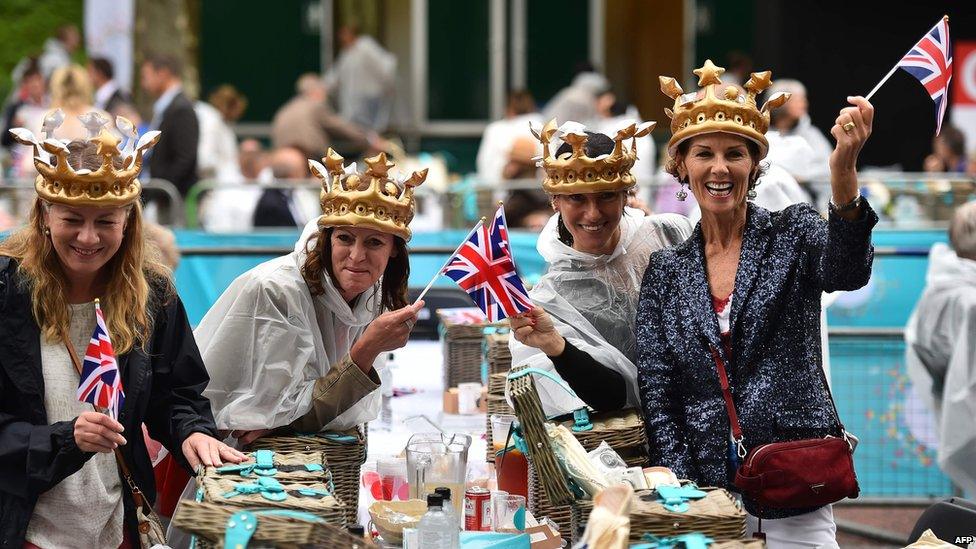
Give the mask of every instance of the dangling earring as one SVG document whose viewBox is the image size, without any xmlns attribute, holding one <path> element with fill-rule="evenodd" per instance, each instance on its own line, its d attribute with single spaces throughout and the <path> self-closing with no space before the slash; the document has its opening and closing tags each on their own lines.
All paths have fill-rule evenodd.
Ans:
<svg viewBox="0 0 976 549">
<path fill-rule="evenodd" d="M 754 187 L 750 187 L 750 188 L 747 193 L 747 198 L 751 200 L 753 200 L 757 197 L 757 193 Z"/>
<path fill-rule="evenodd" d="M 685 188 L 686 184 L 685 182 L 680 182 L 681 186 L 679 190 L 675 194 L 677 201 L 685 201 L 688 195 L 688 194 Z"/>
</svg>

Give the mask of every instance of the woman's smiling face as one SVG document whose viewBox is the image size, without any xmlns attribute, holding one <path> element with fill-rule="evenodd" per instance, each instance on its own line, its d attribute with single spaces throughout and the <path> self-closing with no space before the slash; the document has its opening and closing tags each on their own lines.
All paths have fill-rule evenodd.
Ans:
<svg viewBox="0 0 976 549">
<path fill-rule="evenodd" d="M 751 180 L 759 167 L 751 154 L 745 138 L 725 133 L 711 133 L 690 138 L 686 154 L 679 156 L 677 164 L 680 178 L 688 182 L 691 189 L 702 210 L 714 213 L 721 213 L 744 207 Z"/>
</svg>

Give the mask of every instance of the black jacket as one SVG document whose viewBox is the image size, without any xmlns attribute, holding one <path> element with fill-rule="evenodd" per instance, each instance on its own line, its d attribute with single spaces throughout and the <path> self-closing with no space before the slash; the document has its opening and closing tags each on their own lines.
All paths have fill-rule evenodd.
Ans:
<svg viewBox="0 0 976 549">
<path fill-rule="evenodd" d="M 652 463 L 670 467 L 678 477 L 696 481 L 701 486 L 718 486 L 733 489 L 734 470 L 729 458 L 730 425 L 710 346 L 721 355 L 729 373 L 732 394 L 747 449 L 769 443 L 840 434 L 823 377 L 820 321 L 822 292 L 859 289 L 869 281 L 873 258 L 871 231 L 878 218 L 865 200 L 862 219 L 849 222 L 832 213 L 826 221 L 808 204 L 795 205 L 774 213 L 750 203 L 733 292 L 730 323 L 731 357 L 724 350 L 706 276 L 704 241 L 700 223 L 685 243 L 653 253 L 643 279 L 637 316 L 638 379 Z M 749 498 L 743 499 L 747 509 L 755 516 L 778 518 L 800 514 L 813 509 L 758 509 Z"/>
<path fill-rule="evenodd" d="M 152 150 L 149 160 L 149 168 L 152 177 L 166 180 L 174 184 L 184 198 L 190 187 L 197 182 L 197 159 L 199 139 L 199 126 L 192 102 L 181 92 L 176 95 L 163 113 L 157 129 L 161 132 L 160 140 Z"/>
<path fill-rule="evenodd" d="M 44 403 L 44 390 L 40 353 L 40 331 L 31 312 L 30 294 L 18 275 L 16 261 L 0 255 L 0 548 L 20 549 L 38 496 L 81 468 L 93 454 L 79 450 L 73 438 L 74 420 L 48 424 Z M 151 436 L 162 443 L 184 467 L 188 468 L 181 450 L 182 441 L 195 432 L 217 435 L 209 402 L 201 394 L 209 381 L 181 301 L 167 285 L 157 283 L 152 290 L 157 303 L 153 335 L 145 350 L 134 350 L 118 358 L 126 398 L 119 414 L 127 444 L 121 448 L 135 481 L 152 503 L 156 496 L 153 473 L 141 429 L 144 422 Z M 123 481 L 126 526 L 137 540 L 131 496 Z"/>
<path fill-rule="evenodd" d="M 292 191 L 288 189 L 279 189 L 275 188 L 264 190 L 257 203 L 254 211 L 252 221 L 254 227 L 294 227 L 299 225 L 295 219 L 290 206 L 292 201 Z"/>
</svg>

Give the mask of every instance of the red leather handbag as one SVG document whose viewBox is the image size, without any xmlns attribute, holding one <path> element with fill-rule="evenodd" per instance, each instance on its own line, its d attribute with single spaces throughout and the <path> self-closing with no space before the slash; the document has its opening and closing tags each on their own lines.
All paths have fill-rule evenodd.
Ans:
<svg viewBox="0 0 976 549">
<path fill-rule="evenodd" d="M 856 439 L 846 431 L 841 423 L 825 375 L 823 379 L 837 420 L 841 427 L 842 437 L 828 437 L 766 444 L 745 451 L 742 432 L 731 395 L 727 374 L 722 360 L 713 352 L 737 453 L 742 461 L 736 473 L 734 484 L 741 492 L 762 507 L 773 508 L 790 508 L 817 507 L 833 503 L 845 498 L 857 498 L 859 491 L 852 456 Z"/>
</svg>

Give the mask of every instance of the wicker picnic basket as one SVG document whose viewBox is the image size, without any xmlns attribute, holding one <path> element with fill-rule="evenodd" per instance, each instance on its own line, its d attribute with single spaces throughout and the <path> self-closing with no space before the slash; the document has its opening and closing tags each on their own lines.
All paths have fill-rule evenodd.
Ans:
<svg viewBox="0 0 976 549">
<path fill-rule="evenodd" d="M 653 491 L 640 491 L 635 494 L 630 514 L 631 526 L 630 541 L 636 544 L 646 532 L 658 536 L 672 536 L 694 532 L 698 532 L 717 540 L 733 540 L 741 538 L 745 535 L 745 513 L 739 504 L 727 490 L 719 488 L 702 488 L 707 493 L 704 499 L 688 501 L 689 508 L 687 512 L 675 513 L 668 510 L 652 496 Z M 592 501 L 579 501 L 579 511 L 578 524 L 585 524 L 592 509 Z"/>
<path fill-rule="evenodd" d="M 377 547 L 373 543 L 349 534 L 344 528 L 310 517 L 284 515 L 265 509 L 247 509 L 258 522 L 251 539 L 262 546 L 271 545 L 277 548 L 290 549 L 309 546 L 322 547 L 367 548 Z M 182 500 L 173 518 L 173 525 L 198 537 L 196 547 L 203 549 L 221 547 L 230 521 L 236 516 L 239 520 L 242 509 L 211 503 Z"/>
<path fill-rule="evenodd" d="M 363 428 L 354 428 L 347 431 L 335 433 L 300 434 L 264 437 L 256 440 L 247 448 L 248 450 L 269 449 L 279 452 L 322 452 L 331 472 L 336 494 L 346 505 L 347 521 L 352 524 L 357 522 L 360 481 L 360 468 L 366 459 L 367 447 L 367 432 L 364 425 Z"/>
<path fill-rule="evenodd" d="M 504 397 L 504 390 L 508 371 L 503 372 L 489 374 L 487 392 L 489 396 Z"/>
<path fill-rule="evenodd" d="M 501 373 L 493 373 L 489 375 L 487 398 L 487 413 L 485 419 L 485 424 L 487 440 L 486 455 L 486 461 L 492 463 L 495 461 L 495 457 L 493 445 L 493 436 L 491 422 L 491 415 L 511 415 L 513 412 L 504 398 L 504 389 L 506 381 L 507 372 Z"/>
<path fill-rule="evenodd" d="M 273 461 L 274 473 L 270 475 L 255 468 L 257 457 L 257 452 L 250 452 L 251 461 L 242 464 L 219 467 L 206 466 L 201 474 L 208 477 L 237 479 L 244 478 L 254 478 L 259 475 L 264 476 L 272 476 L 281 482 L 320 482 L 328 484 L 330 477 L 327 460 L 323 452 L 272 452 L 271 457 Z"/>
<path fill-rule="evenodd" d="M 591 413 L 590 418 L 593 429 L 588 431 L 574 432 L 570 429 L 574 423 L 572 419 L 561 423 L 568 428 L 587 451 L 591 451 L 597 448 L 604 441 L 619 454 L 622 459 L 630 466 L 646 467 L 650 465 L 647 450 L 646 432 L 640 414 L 634 409 L 619 410 L 621 411 Z"/>
<path fill-rule="evenodd" d="M 489 374 L 506 373 L 511 369 L 511 365 L 512 357 L 509 346 L 510 332 L 506 330 L 500 330 L 485 336 L 487 350 L 486 354 L 489 367 Z"/>
<path fill-rule="evenodd" d="M 341 499 L 331 494 L 329 487 L 326 483 L 280 483 L 284 491 L 284 497 L 279 502 L 269 499 L 259 493 L 239 493 L 229 497 L 238 487 L 272 479 L 262 478 L 253 480 L 243 479 L 216 478 L 204 476 L 200 478 L 200 490 L 202 501 L 235 508 L 268 508 L 283 509 L 311 513 L 333 524 L 342 525 L 346 522 L 345 515 L 346 507 Z M 329 494 L 324 496 L 311 494 Z"/>
<path fill-rule="evenodd" d="M 454 317 L 449 311 L 437 310 L 441 323 L 441 331 L 443 343 L 443 354 L 444 366 L 443 381 L 445 390 L 467 382 L 483 383 L 482 367 L 485 357 L 485 328 L 502 329 L 507 328 L 507 320 L 495 323 L 483 322 L 457 322 Z"/>
</svg>

